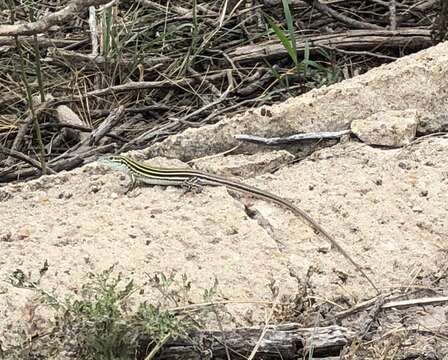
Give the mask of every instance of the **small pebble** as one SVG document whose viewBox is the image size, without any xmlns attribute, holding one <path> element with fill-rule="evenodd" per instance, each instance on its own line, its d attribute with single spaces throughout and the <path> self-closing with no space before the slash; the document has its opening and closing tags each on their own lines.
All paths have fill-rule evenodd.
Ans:
<svg viewBox="0 0 448 360">
<path fill-rule="evenodd" d="M 0 234 L 0 242 L 11 242 L 12 240 L 12 235 L 10 231 L 7 232 L 3 234 Z"/>
<path fill-rule="evenodd" d="M 406 170 L 412 169 L 411 168 L 410 164 L 407 163 L 403 161 L 400 161 L 398 164 L 399 167 Z"/>
</svg>

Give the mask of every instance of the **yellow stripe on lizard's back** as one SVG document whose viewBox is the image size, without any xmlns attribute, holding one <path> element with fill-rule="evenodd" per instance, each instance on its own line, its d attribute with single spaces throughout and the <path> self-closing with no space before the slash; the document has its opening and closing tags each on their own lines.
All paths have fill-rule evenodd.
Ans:
<svg viewBox="0 0 448 360">
<path fill-rule="evenodd" d="M 131 178 L 131 183 L 127 192 L 131 191 L 135 187 L 138 182 L 151 185 L 176 186 L 184 186 L 190 184 L 197 185 L 224 186 L 232 190 L 249 194 L 258 198 L 273 202 L 282 206 L 289 210 L 297 216 L 305 220 L 310 226 L 321 234 L 356 268 L 378 293 L 380 292 L 373 282 L 362 269 L 333 237 L 320 225 L 303 210 L 295 206 L 285 199 L 271 193 L 252 186 L 217 175 L 207 173 L 192 169 L 181 169 L 156 167 L 140 162 L 135 161 L 128 157 L 119 155 L 117 156 L 112 155 L 100 158 L 99 162 L 112 168 L 127 173 Z"/>
</svg>

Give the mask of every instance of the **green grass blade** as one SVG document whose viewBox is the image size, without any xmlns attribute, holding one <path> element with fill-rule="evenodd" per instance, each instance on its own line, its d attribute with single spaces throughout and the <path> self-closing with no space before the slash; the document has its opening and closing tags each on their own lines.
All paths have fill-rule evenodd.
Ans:
<svg viewBox="0 0 448 360">
<path fill-rule="evenodd" d="M 285 34 L 280 28 L 277 24 L 275 24 L 274 20 L 268 16 L 267 15 L 267 20 L 270 26 L 286 50 L 287 50 L 288 54 L 294 63 L 297 68 L 299 65 L 297 57 L 297 53 L 292 44 L 288 38 Z"/>
<path fill-rule="evenodd" d="M 282 2 L 284 13 L 286 19 L 289 36 L 290 42 L 292 46 L 292 47 L 296 52 L 297 54 L 296 42 L 292 15 L 290 9 L 288 0 L 282 0 Z"/>
</svg>

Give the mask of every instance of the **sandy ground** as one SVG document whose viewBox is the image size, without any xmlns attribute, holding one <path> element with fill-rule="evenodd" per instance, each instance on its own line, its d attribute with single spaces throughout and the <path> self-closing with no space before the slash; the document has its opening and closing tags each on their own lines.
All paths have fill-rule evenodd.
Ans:
<svg viewBox="0 0 448 360">
<path fill-rule="evenodd" d="M 273 281 L 283 294 L 295 294 L 298 282 L 289 274 L 294 273 L 303 279 L 310 266 L 315 267 L 310 283 L 316 293 L 329 299 L 343 295 L 355 301 L 376 294 L 350 264 L 302 221 L 277 205 L 244 197 L 234 198 L 222 187 L 208 187 L 198 194 L 186 193 L 178 188 L 147 187 L 139 189 L 129 196 L 123 196 L 125 177 L 93 163 L 75 171 L 0 188 L 1 211 L 0 216 L 0 339 L 22 317 L 25 304 L 33 297 L 31 291 L 13 288 L 5 281 L 14 270 L 20 269 L 36 280 L 45 261 L 50 265 L 40 283 L 41 287 L 58 294 L 75 294 L 87 280 L 89 272 L 97 273 L 116 263 L 116 270 L 140 283 L 147 281 L 147 276 L 161 271 L 167 273 L 173 269 L 186 274 L 193 284 L 193 300 L 202 301 L 202 291 L 212 285 L 214 277 L 218 277 L 221 299 L 257 301 L 273 299 L 269 286 Z M 448 138 L 427 138 L 404 149 L 377 149 L 352 141 L 319 151 L 305 161 L 284 168 L 273 174 L 241 180 L 287 198 L 305 210 L 332 234 L 366 271 L 381 290 L 397 287 L 421 285 L 446 266 L 448 245 Z M 231 307 L 234 326 L 255 323 L 264 318 L 265 307 L 252 304 Z M 149 300 L 156 298 L 156 293 L 146 292 L 143 297 Z M 212 164 L 220 159 L 209 159 Z"/>
<path fill-rule="evenodd" d="M 91 273 L 98 273 L 115 264 L 115 272 L 142 284 L 155 273 L 175 271 L 186 274 L 192 285 L 191 301 L 202 302 L 204 290 L 211 287 L 216 277 L 219 281 L 218 299 L 243 302 L 228 306 L 230 316 L 224 320 L 224 326 L 256 325 L 263 321 L 273 299 L 272 288 L 278 289 L 282 295 L 294 295 L 305 280 L 316 299 L 347 307 L 376 294 L 363 277 L 335 250 L 305 223 L 277 205 L 243 196 L 235 196 L 222 187 L 206 188 L 200 193 L 186 193 L 178 188 L 146 187 L 124 196 L 125 177 L 93 163 L 71 172 L 0 187 L 0 345 L 16 325 L 26 321 L 28 304 L 39 302 L 33 291 L 11 287 L 7 278 L 19 268 L 43 289 L 58 296 L 77 295 Z M 184 160 L 201 159 L 198 164 L 203 169 L 240 175 L 240 180 L 286 198 L 306 211 L 334 236 L 384 292 L 395 289 L 428 289 L 428 296 L 448 295 L 448 137 L 425 137 L 402 149 L 373 148 L 352 140 L 318 151 L 299 163 L 288 165 L 294 156 L 310 149 L 293 149 L 294 155 L 272 155 L 277 160 L 266 160 L 274 151 L 269 147 L 243 144 L 238 150 L 246 155 L 220 157 L 215 155 L 237 145 L 236 134 L 281 136 L 304 132 L 349 129 L 351 121 L 371 116 L 379 111 L 417 109 L 427 118 L 419 127 L 423 133 L 446 131 L 448 100 L 448 41 L 434 47 L 330 87 L 323 87 L 269 108 L 255 109 L 217 123 L 177 134 L 134 155 L 149 159 L 159 155 Z M 420 336 L 406 339 L 409 350 L 415 345 L 416 352 L 408 357 L 443 358 L 448 352 L 446 334 L 448 326 L 448 305 L 416 306 L 405 314 L 391 310 L 382 312 L 383 319 L 375 324 L 386 334 L 393 333 L 400 344 L 402 331 Z M 155 301 L 161 298 L 157 291 L 146 288 L 135 295 L 141 300 Z M 179 162 L 159 158 L 161 164 L 179 166 Z M 48 263 L 48 270 L 40 279 L 40 272 Z M 379 353 L 375 358 L 388 358 Z M 281 169 L 272 173 L 281 164 Z"/>
</svg>

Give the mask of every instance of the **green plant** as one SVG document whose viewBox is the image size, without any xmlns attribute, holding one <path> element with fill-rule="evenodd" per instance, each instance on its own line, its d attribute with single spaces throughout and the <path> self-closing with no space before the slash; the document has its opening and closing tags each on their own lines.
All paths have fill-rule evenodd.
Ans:
<svg viewBox="0 0 448 360">
<path fill-rule="evenodd" d="M 276 24 L 275 20 L 271 17 L 266 15 L 266 18 L 271 28 L 287 52 L 295 67 L 295 71 L 297 75 L 301 75 L 305 79 L 309 78 L 313 80 L 308 85 L 312 88 L 317 86 L 328 85 L 336 82 L 340 80 L 340 74 L 339 69 L 323 65 L 310 59 L 310 47 L 307 41 L 304 42 L 304 49 L 303 58 L 300 62 L 297 53 L 297 40 L 295 35 L 293 17 L 290 9 L 288 0 L 282 0 L 283 10 L 287 26 L 287 32 L 283 31 L 280 26 Z M 323 50 L 319 53 L 327 59 L 329 59 L 328 54 Z M 289 77 L 285 76 L 285 86 L 289 88 L 288 78 Z M 280 80 L 278 72 L 275 72 L 275 76 Z"/>
<path fill-rule="evenodd" d="M 293 62 L 295 66 L 298 74 L 300 71 L 300 62 L 298 61 L 295 35 L 293 22 L 293 18 L 289 7 L 288 0 L 282 0 L 283 8 L 288 30 L 288 35 L 275 23 L 274 19 L 269 16 L 265 16 L 271 28 L 280 41 L 287 51 L 289 56 Z"/>
<path fill-rule="evenodd" d="M 166 342 L 171 338 L 186 337 L 188 332 L 197 328 L 201 323 L 201 312 L 188 313 L 177 310 L 172 312 L 165 305 L 175 303 L 179 305 L 180 299 L 189 297 L 190 283 L 184 274 L 181 282 L 177 282 L 174 271 L 168 275 L 160 273 L 152 277 L 149 283 L 158 284 L 155 288 L 161 291 L 163 301 L 155 303 L 142 302 L 133 307 L 131 297 L 141 288 L 137 288 L 132 280 L 124 280 L 121 274 L 113 276 L 114 266 L 98 274 L 90 274 L 90 281 L 82 286 L 78 299 L 72 297 L 61 301 L 39 287 L 39 281 L 31 281 L 23 271 L 17 269 L 10 277 L 10 282 L 13 286 L 32 290 L 41 295 L 39 303 L 30 307 L 28 322 L 18 334 L 17 344 L 7 349 L 3 349 L 3 358 L 40 359 L 50 359 L 56 354 L 64 353 L 77 358 L 106 360 L 119 359 L 153 359 Z M 54 320 L 46 320 L 45 327 L 39 326 L 33 310 L 44 304 L 54 311 Z M 30 335 L 30 328 L 39 330 Z M 213 290 L 206 293 L 212 294 Z"/>
</svg>

